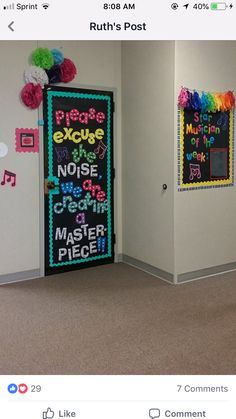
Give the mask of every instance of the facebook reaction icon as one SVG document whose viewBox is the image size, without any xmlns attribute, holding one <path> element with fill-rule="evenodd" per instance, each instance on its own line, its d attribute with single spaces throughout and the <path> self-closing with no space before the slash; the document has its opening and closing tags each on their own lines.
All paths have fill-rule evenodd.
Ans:
<svg viewBox="0 0 236 419">
<path fill-rule="evenodd" d="M 13 383 L 9 385 L 8 388 L 8 392 L 11 394 L 15 394 L 18 390 L 18 386 L 15 384 Z"/>
</svg>

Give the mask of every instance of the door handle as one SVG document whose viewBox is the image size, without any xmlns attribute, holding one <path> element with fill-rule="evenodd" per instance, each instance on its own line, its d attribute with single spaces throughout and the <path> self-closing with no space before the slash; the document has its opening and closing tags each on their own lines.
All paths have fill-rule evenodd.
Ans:
<svg viewBox="0 0 236 419">
<path fill-rule="evenodd" d="M 50 191 L 51 190 L 55 188 L 55 183 L 51 181 L 47 181 L 47 187 Z"/>
<path fill-rule="evenodd" d="M 50 191 L 50 190 L 54 190 L 56 187 L 55 182 L 51 181 L 50 181 L 47 179 L 45 179 L 44 182 L 44 190 L 45 194 L 47 194 L 48 195 Z"/>
</svg>

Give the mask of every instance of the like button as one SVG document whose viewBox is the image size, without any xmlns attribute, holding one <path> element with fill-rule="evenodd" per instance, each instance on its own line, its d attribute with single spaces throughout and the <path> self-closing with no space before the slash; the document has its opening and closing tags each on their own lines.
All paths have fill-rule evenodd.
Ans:
<svg viewBox="0 0 236 419">
<path fill-rule="evenodd" d="M 46 412 L 45 410 L 43 413 L 43 419 L 52 419 L 54 416 L 54 412 L 55 411 L 51 410 L 51 408 L 48 408 Z"/>
</svg>

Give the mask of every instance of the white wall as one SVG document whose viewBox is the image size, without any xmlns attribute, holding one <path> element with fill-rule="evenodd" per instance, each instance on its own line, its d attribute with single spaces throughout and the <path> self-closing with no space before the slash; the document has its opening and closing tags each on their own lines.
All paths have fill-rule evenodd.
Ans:
<svg viewBox="0 0 236 419">
<path fill-rule="evenodd" d="M 183 192 L 178 192 L 175 186 L 175 269 L 178 274 L 229 263 L 236 261 L 236 187 L 203 190 Z M 175 103 L 177 103 L 178 92 L 182 85 L 194 89 L 209 91 L 217 91 L 236 90 L 236 41 L 225 42 L 211 41 L 177 41 L 175 47 Z M 177 163 L 176 161 L 175 173 L 177 173 Z"/>
<path fill-rule="evenodd" d="M 39 220 L 38 211 L 39 203 L 38 194 L 39 188 L 38 165 L 38 154 L 29 153 L 15 153 L 15 128 L 32 128 L 37 127 L 37 112 L 29 110 L 20 103 L 19 93 L 23 85 L 23 70 L 27 65 L 29 52 L 35 48 L 35 42 L 0 42 L 0 53 L 2 63 L 0 67 L 0 142 L 4 142 L 8 145 L 9 151 L 6 157 L 0 159 L 0 176 L 1 180 L 5 169 L 9 170 L 17 174 L 16 184 L 15 188 L 8 185 L 4 186 L 0 185 L 0 274 L 10 273 L 18 271 L 22 271 L 38 267 L 39 263 L 39 246 L 38 242 Z"/>
<path fill-rule="evenodd" d="M 174 153 L 173 149 L 174 127 L 174 110 L 173 106 L 174 94 L 174 42 L 147 42 L 122 42 L 122 107 L 123 145 L 123 253 L 160 269 L 173 273 L 174 267 L 173 232 L 173 201 Z M 162 183 L 169 185 L 167 191 L 162 193 Z"/>
<path fill-rule="evenodd" d="M 115 150 L 118 179 L 117 179 L 117 209 L 121 215 L 122 204 L 121 193 L 121 183 L 119 179 L 121 175 L 121 57 L 121 46 L 120 42 L 107 41 L 103 42 L 90 41 L 56 42 L 19 42 L 12 41 L 8 42 L 0 42 L 0 54 L 2 64 L 0 68 L 0 142 L 5 142 L 9 148 L 9 152 L 6 158 L 0 158 L 0 177 L 5 168 L 17 173 L 17 184 L 15 188 L 0 186 L 0 232 L 1 236 L 0 245 L 0 275 L 39 268 L 39 167 L 37 154 L 15 153 L 15 128 L 32 128 L 37 127 L 38 111 L 27 110 L 19 101 L 19 93 L 23 85 L 23 71 L 27 67 L 30 54 L 37 46 L 54 47 L 62 47 L 64 54 L 76 63 L 78 74 L 72 85 L 87 85 L 103 87 L 117 88 L 117 132 Z M 118 252 L 121 252 L 122 235 L 121 218 L 117 227 L 118 239 Z"/>
</svg>

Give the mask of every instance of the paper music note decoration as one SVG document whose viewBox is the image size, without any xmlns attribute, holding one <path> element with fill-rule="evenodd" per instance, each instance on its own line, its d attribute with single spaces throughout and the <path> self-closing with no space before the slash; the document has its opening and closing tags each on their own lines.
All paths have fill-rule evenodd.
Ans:
<svg viewBox="0 0 236 419">
<path fill-rule="evenodd" d="M 201 174 L 200 165 L 198 164 L 190 164 L 190 174 L 189 179 L 192 180 L 195 178 L 199 179 L 201 178 Z"/>
<path fill-rule="evenodd" d="M 220 115 L 220 117 L 217 122 L 217 125 L 221 125 L 222 123 L 222 129 L 225 130 L 226 130 L 228 121 L 228 117 L 227 113 L 222 112 Z"/>
<path fill-rule="evenodd" d="M 70 159 L 69 154 L 67 147 L 55 147 L 55 149 L 57 156 L 57 161 L 58 163 L 62 162 L 63 159 L 69 160 Z"/>
<path fill-rule="evenodd" d="M 107 146 L 102 142 L 104 141 L 100 140 L 98 145 L 94 150 L 95 153 L 98 154 L 99 158 L 102 159 L 105 157 L 105 152 L 106 154 Z"/>
<path fill-rule="evenodd" d="M 3 178 L 1 184 L 1 185 L 5 185 L 6 182 L 11 182 L 11 186 L 14 187 L 15 187 L 16 183 L 16 174 L 7 170 L 5 170 L 4 173 Z"/>
</svg>

